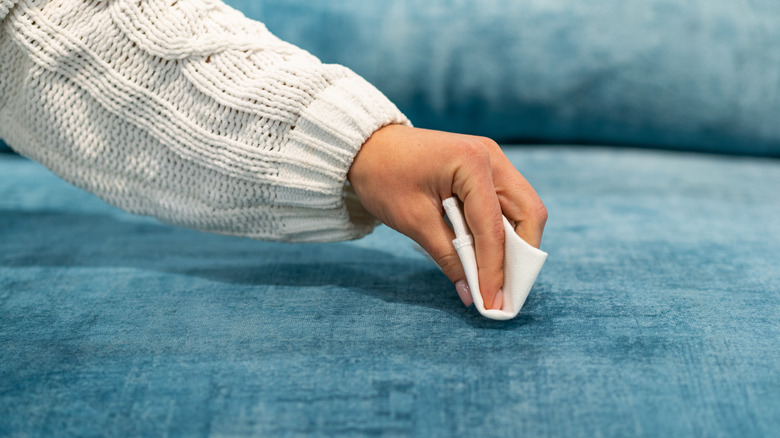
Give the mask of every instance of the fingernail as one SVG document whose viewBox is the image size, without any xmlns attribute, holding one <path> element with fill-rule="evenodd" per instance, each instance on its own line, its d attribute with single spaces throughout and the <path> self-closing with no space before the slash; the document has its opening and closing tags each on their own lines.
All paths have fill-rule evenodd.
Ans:
<svg viewBox="0 0 780 438">
<path fill-rule="evenodd" d="M 465 280 L 460 280 L 455 283 L 457 293 L 462 301 L 467 308 L 473 303 L 473 299 L 471 295 L 469 286 Z"/>
<path fill-rule="evenodd" d="M 503 290 L 499 289 L 494 298 L 492 309 L 498 309 L 500 310 L 503 304 Z"/>
</svg>

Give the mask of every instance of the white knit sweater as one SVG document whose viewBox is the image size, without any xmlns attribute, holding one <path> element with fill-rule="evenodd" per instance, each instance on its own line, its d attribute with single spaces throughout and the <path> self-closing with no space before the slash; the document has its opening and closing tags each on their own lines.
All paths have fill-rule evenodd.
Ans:
<svg viewBox="0 0 780 438">
<path fill-rule="evenodd" d="M 321 64 L 314 56 L 274 37 L 261 23 L 251 20 L 217 0 L 0 0 L 0 136 L 15 150 L 42 163 L 66 180 L 129 212 L 154 216 L 167 222 L 212 232 L 286 241 L 329 241 L 360 237 L 373 229 L 376 221 L 361 208 L 346 182 L 346 174 L 359 148 L 373 132 L 384 125 L 409 122 L 389 100 L 367 82 L 343 66 Z"/>
</svg>

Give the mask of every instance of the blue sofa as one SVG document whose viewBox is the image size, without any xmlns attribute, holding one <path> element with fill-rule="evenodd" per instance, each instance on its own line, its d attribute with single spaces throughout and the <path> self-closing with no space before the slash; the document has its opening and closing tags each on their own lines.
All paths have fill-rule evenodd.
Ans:
<svg viewBox="0 0 780 438">
<path fill-rule="evenodd" d="M 402 236 L 383 226 L 362 240 L 331 244 L 290 245 L 199 233 L 124 213 L 58 179 L 40 165 L 13 154 L 0 154 L 0 436 L 568 436 L 773 436 L 780 431 L 780 139 L 780 125 L 774 122 L 780 109 L 780 8 L 768 1 L 733 3 L 722 1 L 579 2 L 569 1 L 410 2 L 234 1 L 230 4 L 265 22 L 271 31 L 329 61 L 347 64 L 384 90 L 418 126 L 488 135 L 501 141 L 509 158 L 535 186 L 550 214 L 542 248 L 551 254 L 518 318 L 505 322 L 491 321 L 462 306 L 450 282 Z"/>
</svg>

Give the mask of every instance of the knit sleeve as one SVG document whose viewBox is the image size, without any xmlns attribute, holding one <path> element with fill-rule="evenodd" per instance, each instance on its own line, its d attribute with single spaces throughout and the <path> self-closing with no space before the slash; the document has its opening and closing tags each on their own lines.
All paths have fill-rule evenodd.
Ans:
<svg viewBox="0 0 780 438">
<path fill-rule="evenodd" d="M 64 179 L 127 211 L 156 217 L 163 221 L 211 232 L 282 241 L 333 241 L 360 237 L 371 231 L 377 222 L 358 204 L 345 176 L 359 148 L 374 131 L 387 124 L 410 123 L 388 99 L 366 81 L 343 66 L 324 64 L 308 53 L 276 38 L 262 25 L 217 0 L 56 0 L 44 2 L 29 0 L 0 0 L 0 11 L 6 10 L 0 35 L 0 136 L 15 150 L 45 165 Z"/>
</svg>

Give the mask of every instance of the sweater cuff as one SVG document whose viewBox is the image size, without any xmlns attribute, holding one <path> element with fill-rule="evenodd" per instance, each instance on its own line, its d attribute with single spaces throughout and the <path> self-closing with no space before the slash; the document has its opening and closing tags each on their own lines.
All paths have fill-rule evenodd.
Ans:
<svg viewBox="0 0 780 438">
<path fill-rule="evenodd" d="M 376 130 L 391 124 L 402 124 L 412 126 L 410 122 L 387 97 L 361 77 L 345 67 L 330 64 L 329 68 L 343 70 L 342 75 L 317 95 L 308 107 L 301 112 L 300 116 L 289 134 L 287 146 L 292 156 L 303 157 L 299 166 L 282 167 L 279 177 L 287 181 L 307 181 L 309 185 L 302 190 L 317 192 L 320 196 L 306 198 L 310 202 L 316 198 L 318 205 L 310 205 L 306 207 L 322 209 L 317 220 L 289 221 L 287 232 L 298 236 L 297 240 L 309 240 L 306 236 L 318 240 L 340 240 L 360 238 L 371 232 L 379 222 L 361 206 L 347 179 L 347 174 L 354 159 L 363 144 Z M 295 227 L 296 223 L 302 229 L 295 230 L 288 227 Z M 285 201 L 294 204 L 294 200 L 290 199 Z"/>
</svg>

